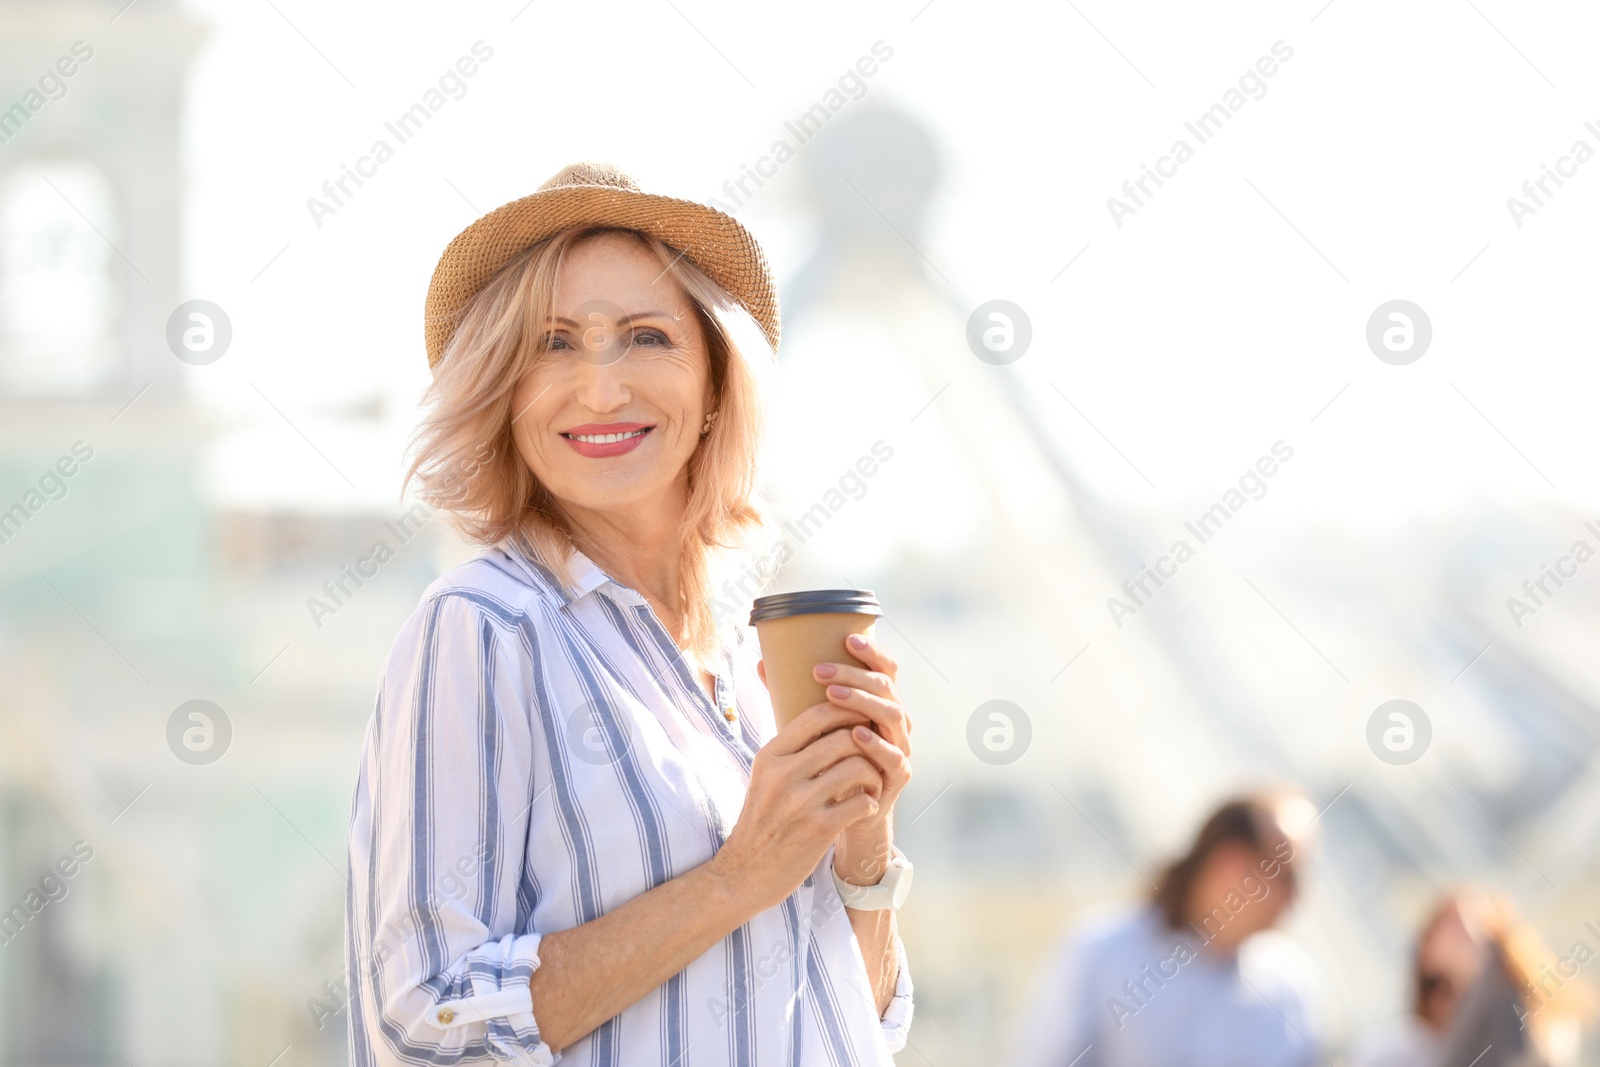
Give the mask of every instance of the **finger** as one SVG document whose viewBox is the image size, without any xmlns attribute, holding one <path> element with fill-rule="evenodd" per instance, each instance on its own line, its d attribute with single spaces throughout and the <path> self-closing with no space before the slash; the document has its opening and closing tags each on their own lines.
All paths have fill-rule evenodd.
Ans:
<svg viewBox="0 0 1600 1067">
<path fill-rule="evenodd" d="M 814 778 L 844 759 L 862 754 L 861 747 L 851 738 L 850 729 L 847 724 L 825 734 L 797 753 L 784 758 L 796 774 L 804 778 Z"/>
<path fill-rule="evenodd" d="M 849 736 L 863 754 L 878 768 L 884 779 L 886 790 L 897 791 L 905 785 L 911 777 L 910 762 L 905 753 L 874 732 L 864 727 L 855 727 L 850 732 Z"/>
<path fill-rule="evenodd" d="M 883 782 L 878 768 L 863 756 L 858 754 L 840 761 L 813 780 L 813 794 L 834 802 L 840 801 L 859 791 L 869 794 L 876 799 L 881 795 Z"/>
<path fill-rule="evenodd" d="M 830 684 L 824 692 L 831 703 L 850 710 L 859 712 L 874 723 L 885 738 L 903 750 L 909 752 L 909 732 L 906 716 L 902 706 L 897 702 L 873 695 L 858 689 Z"/>
<path fill-rule="evenodd" d="M 818 663 L 814 669 L 814 677 L 820 682 L 841 684 L 862 690 L 884 698 L 895 699 L 894 681 L 886 675 L 857 666 L 839 663 Z"/>
<path fill-rule="evenodd" d="M 777 756 L 790 755 L 804 748 L 819 737 L 832 730 L 868 720 L 863 713 L 830 702 L 811 706 L 801 713 L 785 726 L 764 746 L 763 751 L 771 750 Z"/>
<path fill-rule="evenodd" d="M 829 804 L 825 811 L 833 821 L 836 836 L 838 831 L 848 826 L 877 815 L 880 803 L 875 798 L 865 793 L 859 793 L 854 796 Z"/>
<path fill-rule="evenodd" d="M 848 653 L 871 669 L 884 674 L 892 680 L 897 677 L 899 663 L 875 639 L 859 634 L 848 636 L 845 642 Z"/>
</svg>

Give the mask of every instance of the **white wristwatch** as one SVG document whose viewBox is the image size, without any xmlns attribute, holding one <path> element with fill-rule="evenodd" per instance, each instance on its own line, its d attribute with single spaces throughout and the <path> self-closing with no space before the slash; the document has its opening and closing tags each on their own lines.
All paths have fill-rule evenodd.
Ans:
<svg viewBox="0 0 1600 1067">
<path fill-rule="evenodd" d="M 832 875 L 838 893 L 847 909 L 863 911 L 898 910 L 908 897 L 912 882 L 913 866 L 896 847 L 879 882 L 871 886 L 860 886 L 845 882 L 834 869 Z"/>
</svg>

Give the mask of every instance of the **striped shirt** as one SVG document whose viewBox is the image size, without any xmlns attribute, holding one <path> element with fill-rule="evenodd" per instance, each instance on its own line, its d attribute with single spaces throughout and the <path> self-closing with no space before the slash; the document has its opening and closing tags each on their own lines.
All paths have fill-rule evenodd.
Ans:
<svg viewBox="0 0 1600 1067">
<path fill-rule="evenodd" d="M 911 984 L 902 948 L 895 1000 L 880 1020 L 858 943 L 829 873 L 832 851 L 788 900 L 755 916 L 649 994 L 558 1054 L 542 1041 L 528 991 L 542 935 L 576 927 L 711 859 L 739 816 L 755 751 L 776 732 L 769 699 L 755 672 L 756 643 L 732 627 L 716 662 L 714 704 L 643 596 L 611 580 L 581 552 L 571 556 L 575 588 L 564 588 L 552 572 L 515 550 L 501 546 L 434 581 L 383 665 L 354 799 L 346 930 L 351 1065 L 565 1062 L 610 1067 L 887 1065 L 904 1045 L 912 1013 Z"/>
</svg>

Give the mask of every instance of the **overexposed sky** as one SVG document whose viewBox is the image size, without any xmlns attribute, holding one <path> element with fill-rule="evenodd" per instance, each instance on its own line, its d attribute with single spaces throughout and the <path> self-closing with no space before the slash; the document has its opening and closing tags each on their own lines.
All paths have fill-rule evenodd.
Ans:
<svg viewBox="0 0 1600 1067">
<path fill-rule="evenodd" d="M 445 243 L 481 213 L 526 193 L 573 159 L 610 159 L 659 192 L 711 198 L 879 40 L 894 50 L 850 108 L 895 107 L 918 117 L 941 144 L 946 170 L 920 250 L 966 307 L 998 297 L 1020 304 L 1033 320 L 1033 346 L 1008 372 L 1064 394 L 1058 423 L 1091 487 L 1133 507 L 1219 493 L 1279 438 L 1293 443 L 1297 460 L 1272 487 L 1281 506 L 1337 513 L 1356 525 L 1393 523 L 1479 494 L 1542 497 L 1600 510 L 1592 425 L 1598 370 L 1591 329 L 1600 158 L 1586 164 L 1517 229 L 1505 201 L 1582 138 L 1600 153 L 1597 77 L 1587 51 L 1600 15 L 1573 2 L 1529 7 L 1486 2 L 1244 4 L 1226 12 L 1183 5 L 905 3 L 768 8 L 695 0 L 564 6 L 542 0 L 438 5 L 191 2 L 213 31 L 194 67 L 186 133 L 188 296 L 218 301 L 234 319 L 234 348 L 218 364 L 186 370 L 198 395 L 236 430 L 218 448 L 212 478 L 224 496 L 335 508 L 394 500 L 400 447 L 426 376 L 420 325 L 425 284 Z M 494 51 L 454 98 L 319 229 L 305 202 L 356 159 L 479 40 Z M 1379 304 L 1400 297 L 1423 306 L 1434 326 L 1430 351 L 1409 367 L 1383 364 L 1365 346 L 1366 319 Z M 813 237 L 778 182 L 739 213 L 764 241 L 782 279 L 796 271 Z M 1212 140 L 1200 145 L 1183 127 L 1217 101 L 1279 40 L 1294 52 Z M 1105 201 L 1183 137 L 1196 151 L 1137 213 L 1114 225 Z M 358 488 L 311 451 L 262 400 L 265 395 L 292 417 Z M 348 410 L 379 398 L 383 425 L 349 421 Z"/>
</svg>

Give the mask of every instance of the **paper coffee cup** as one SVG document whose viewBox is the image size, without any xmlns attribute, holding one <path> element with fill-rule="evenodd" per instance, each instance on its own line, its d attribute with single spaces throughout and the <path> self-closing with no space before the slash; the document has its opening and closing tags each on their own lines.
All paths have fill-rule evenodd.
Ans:
<svg viewBox="0 0 1600 1067">
<path fill-rule="evenodd" d="M 754 601 L 749 623 L 757 630 L 769 691 L 778 730 L 811 706 L 827 702 L 824 684 L 815 680 L 812 672 L 818 662 L 863 663 L 849 652 L 844 642 L 850 633 L 872 637 L 874 622 L 883 614 L 876 596 L 869 590 L 836 589 L 803 591 L 762 596 Z"/>
</svg>

